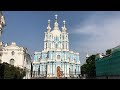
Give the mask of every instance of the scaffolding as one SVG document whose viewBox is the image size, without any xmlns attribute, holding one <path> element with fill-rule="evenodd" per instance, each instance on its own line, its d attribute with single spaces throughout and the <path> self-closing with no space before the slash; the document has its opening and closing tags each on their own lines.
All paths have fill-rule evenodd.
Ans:
<svg viewBox="0 0 120 90">
<path fill-rule="evenodd" d="M 118 49 L 114 49 L 111 54 L 106 56 L 102 58 L 97 58 L 95 63 L 96 67 L 96 76 L 99 76 L 97 77 L 102 76 L 120 76 L 120 48 L 116 48 Z"/>
</svg>

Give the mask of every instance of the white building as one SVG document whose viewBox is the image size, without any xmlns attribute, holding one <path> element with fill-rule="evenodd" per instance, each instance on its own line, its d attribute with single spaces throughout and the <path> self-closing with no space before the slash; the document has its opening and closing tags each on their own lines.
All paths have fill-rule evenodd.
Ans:
<svg viewBox="0 0 120 90">
<path fill-rule="evenodd" d="M 4 25 L 5 27 L 5 19 L 3 15 L 2 11 L 0 11 L 0 37 L 2 32 Z"/>
<path fill-rule="evenodd" d="M 17 67 L 19 67 L 25 69 L 26 69 L 26 77 L 23 78 L 28 79 L 30 78 L 31 62 L 31 58 L 29 54 L 28 53 L 27 48 L 17 46 L 15 42 L 13 42 L 9 45 L 5 44 L 5 45 L 4 47 L 2 42 L 1 45 L 2 48 L 0 49 L 2 49 L 0 55 L 0 61 L 1 63 L 6 62 Z"/>
</svg>

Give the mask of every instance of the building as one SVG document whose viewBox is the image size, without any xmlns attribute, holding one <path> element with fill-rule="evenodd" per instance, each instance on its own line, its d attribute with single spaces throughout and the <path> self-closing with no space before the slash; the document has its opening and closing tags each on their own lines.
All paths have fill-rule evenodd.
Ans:
<svg viewBox="0 0 120 90">
<path fill-rule="evenodd" d="M 2 11 L 0 11 L 0 61 L 2 58 L 1 54 L 2 56 L 2 46 L 1 37 L 3 30 L 4 25 L 5 27 L 5 19 L 3 15 Z"/>
<path fill-rule="evenodd" d="M 5 25 L 5 19 L 3 15 L 2 11 L 0 11 L 0 36 L 1 36 L 3 28 Z"/>
<path fill-rule="evenodd" d="M 79 53 L 74 52 L 69 50 L 69 42 L 67 30 L 65 21 L 63 21 L 63 23 L 62 32 L 59 28 L 58 23 L 58 19 L 56 14 L 55 17 L 55 21 L 54 25 L 53 30 L 52 29 L 51 31 L 50 20 L 48 20 L 47 32 L 45 32 L 44 45 L 44 50 L 43 50 L 40 52 L 36 52 L 34 53 L 33 70 L 33 77 L 40 77 L 55 78 L 72 77 L 78 77 L 80 74 L 80 64 Z"/>
<path fill-rule="evenodd" d="M 7 62 L 9 64 L 11 64 L 17 67 L 18 67 L 22 68 L 26 70 L 26 76 L 23 78 L 28 79 L 30 78 L 31 64 L 31 58 L 29 54 L 28 55 L 28 51 L 27 48 L 17 46 L 15 42 L 12 42 L 10 45 L 6 44 L 4 45 L 2 41 L 0 39 L 0 63 Z M 3 15 L 2 11 L 0 11 L 0 38 L 1 36 L 3 31 L 3 27 L 7 24 L 5 24 L 5 19 Z"/>
<path fill-rule="evenodd" d="M 14 65 L 14 66 L 22 68 L 26 70 L 26 76 L 23 78 L 28 79 L 30 78 L 31 62 L 31 58 L 29 54 L 28 55 L 28 51 L 27 48 L 17 46 L 15 42 L 13 42 L 9 45 L 7 44 L 3 45 L 3 43 L 1 43 L 2 49 L 2 53 L 0 55 L 1 57 L 0 61 L 1 63 L 6 62 L 9 64 Z"/>
<path fill-rule="evenodd" d="M 119 78 L 120 80 L 120 46 L 118 46 L 116 47 L 111 49 L 111 54 L 105 55 L 103 56 L 102 54 L 102 58 L 100 54 L 96 57 L 95 65 L 96 67 L 96 76 L 97 78 L 101 78 L 104 79 L 102 78 L 109 79 L 114 79 L 112 78 L 118 79 Z"/>
</svg>

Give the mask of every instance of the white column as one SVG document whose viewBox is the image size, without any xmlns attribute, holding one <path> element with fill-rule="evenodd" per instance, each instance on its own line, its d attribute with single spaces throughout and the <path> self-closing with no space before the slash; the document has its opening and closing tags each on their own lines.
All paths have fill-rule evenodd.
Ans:
<svg viewBox="0 0 120 90">
<path fill-rule="evenodd" d="M 51 50 L 53 47 L 53 42 L 51 42 Z"/>
<path fill-rule="evenodd" d="M 60 41 L 60 47 L 62 50 L 62 43 Z"/>
<path fill-rule="evenodd" d="M 55 77 L 57 77 L 57 73 L 56 72 L 57 72 L 56 68 L 56 64 L 55 62 Z"/>
<path fill-rule="evenodd" d="M 53 77 L 55 77 L 55 63 L 53 63 Z"/>
<path fill-rule="evenodd" d="M 69 78 L 69 67 L 70 69 L 69 63 L 67 63 L 67 75 Z"/>
<path fill-rule="evenodd" d="M 68 46 L 68 50 L 69 48 L 69 42 L 67 46 Z"/>
</svg>

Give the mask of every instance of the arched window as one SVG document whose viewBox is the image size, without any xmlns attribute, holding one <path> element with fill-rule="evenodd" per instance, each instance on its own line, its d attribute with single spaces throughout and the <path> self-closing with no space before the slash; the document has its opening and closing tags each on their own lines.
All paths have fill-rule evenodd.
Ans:
<svg viewBox="0 0 120 90">
<path fill-rule="evenodd" d="M 13 51 L 10 53 L 13 55 L 16 53 Z"/>
<path fill-rule="evenodd" d="M 57 59 L 60 59 L 60 55 L 57 55 Z"/>
<path fill-rule="evenodd" d="M 63 39 L 64 41 L 64 37 L 63 35 Z"/>
<path fill-rule="evenodd" d="M 60 36 L 60 41 L 61 39 L 61 34 Z"/>
<path fill-rule="evenodd" d="M 10 59 L 10 64 L 13 65 L 14 65 L 14 59 Z"/>
</svg>

